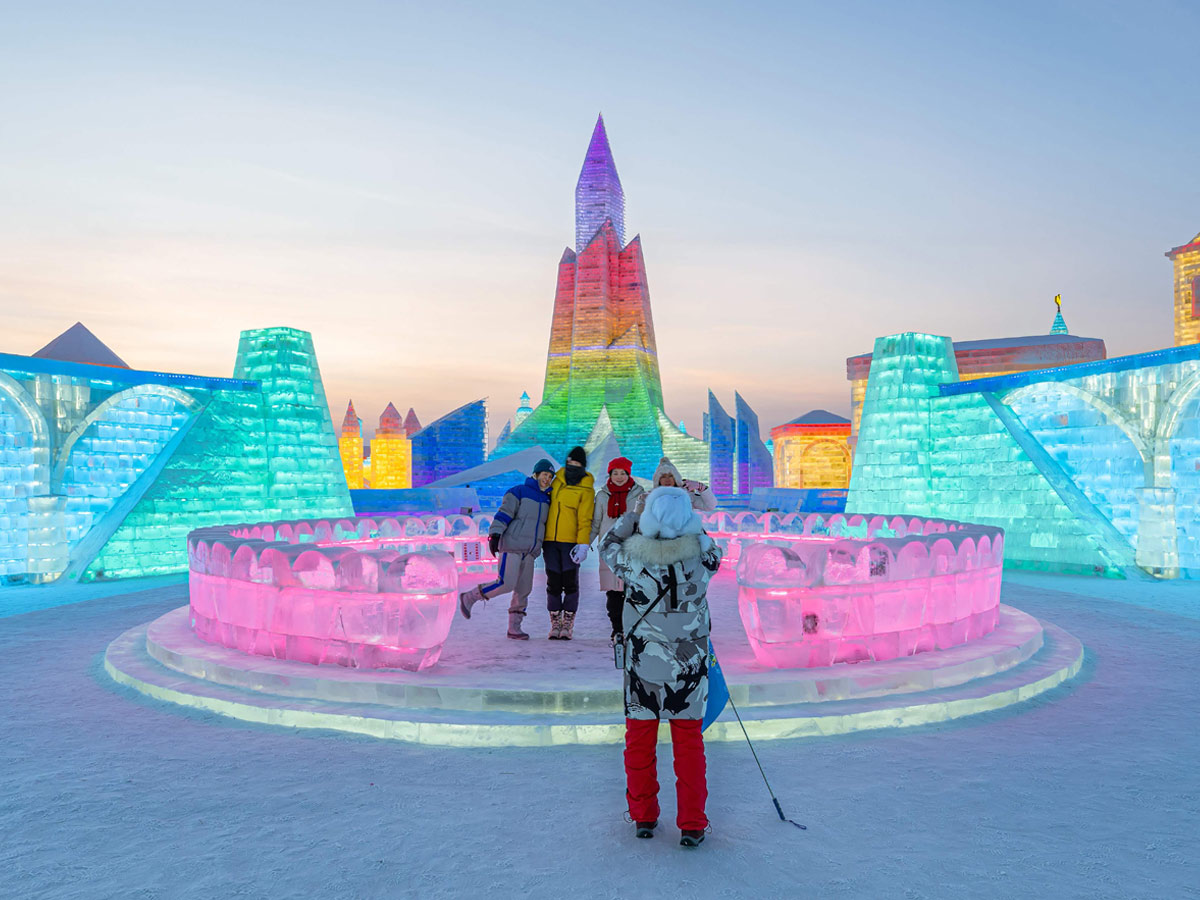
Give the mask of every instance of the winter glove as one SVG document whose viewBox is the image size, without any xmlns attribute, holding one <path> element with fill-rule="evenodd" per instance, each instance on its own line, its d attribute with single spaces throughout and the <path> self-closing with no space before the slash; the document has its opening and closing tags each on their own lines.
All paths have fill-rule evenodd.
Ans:
<svg viewBox="0 0 1200 900">
<path fill-rule="evenodd" d="M 709 546 L 704 549 L 701 556 L 701 562 L 704 567 L 711 572 L 715 573 L 719 569 L 723 554 L 723 548 L 719 543 L 712 541 Z"/>
<path fill-rule="evenodd" d="M 499 550 L 499 545 L 501 536 L 498 534 L 489 534 L 488 539 L 488 545 L 492 555 L 494 557 L 498 556 Z"/>
<path fill-rule="evenodd" d="M 588 544 L 577 544 L 570 553 L 570 557 L 575 564 L 580 565 L 587 559 L 590 548 Z"/>
<path fill-rule="evenodd" d="M 682 485 L 689 493 L 696 494 L 702 493 L 708 489 L 708 486 L 704 483 L 688 479 L 684 479 Z"/>
</svg>

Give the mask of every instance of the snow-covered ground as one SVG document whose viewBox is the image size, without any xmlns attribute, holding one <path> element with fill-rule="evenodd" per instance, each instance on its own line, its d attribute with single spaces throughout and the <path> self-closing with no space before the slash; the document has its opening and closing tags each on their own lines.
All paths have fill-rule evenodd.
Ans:
<svg viewBox="0 0 1200 900">
<path fill-rule="evenodd" d="M 99 664 L 104 647 L 119 633 L 186 602 L 179 578 L 41 591 L 0 587 L 0 898 L 226 898 L 557 897 L 1200 898 L 1200 589 L 1194 584 L 1144 584 L 1051 576 L 1008 575 L 1003 600 L 1064 627 L 1087 645 L 1086 668 L 1076 681 L 1026 705 L 941 726 L 804 741 L 762 742 L 758 753 L 787 812 L 810 827 L 805 833 L 778 822 L 745 744 L 709 746 L 711 838 L 697 851 L 682 850 L 674 833 L 669 751 L 660 760 L 665 825 L 652 841 L 637 841 L 623 818 L 623 776 L 618 748 L 451 750 L 248 725 L 149 701 L 108 683 Z M 600 616 L 601 595 L 585 597 Z"/>
</svg>

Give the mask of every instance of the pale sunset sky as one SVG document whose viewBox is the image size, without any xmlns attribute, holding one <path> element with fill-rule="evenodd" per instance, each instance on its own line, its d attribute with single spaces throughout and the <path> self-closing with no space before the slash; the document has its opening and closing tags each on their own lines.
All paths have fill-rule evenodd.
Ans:
<svg viewBox="0 0 1200 900">
<path fill-rule="evenodd" d="M 668 413 L 697 434 L 709 386 L 730 409 L 736 388 L 759 413 L 764 430 L 817 406 L 848 413 L 845 357 L 869 350 L 876 335 L 923 330 L 966 340 L 1048 332 L 1059 292 L 1072 333 L 1106 339 L 1110 357 L 1171 344 L 1171 264 L 1162 254 L 1200 232 L 1195 65 L 1200 8 L 1190 3 L 356 3 L 0 3 L 0 351 L 28 355 L 79 319 L 135 368 L 230 375 L 240 329 L 284 324 L 312 331 L 335 423 L 351 396 L 369 432 L 388 400 L 428 422 L 467 401 L 489 396 L 493 438 L 526 390 L 539 401 L 558 258 L 573 239 L 573 190 L 597 113 L 602 110 L 627 201 L 627 236 L 642 234 Z"/>
</svg>

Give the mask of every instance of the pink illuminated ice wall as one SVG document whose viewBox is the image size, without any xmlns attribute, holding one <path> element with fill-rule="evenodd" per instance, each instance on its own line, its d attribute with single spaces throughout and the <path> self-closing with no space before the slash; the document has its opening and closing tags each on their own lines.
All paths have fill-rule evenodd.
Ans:
<svg viewBox="0 0 1200 900">
<path fill-rule="evenodd" d="M 459 567 L 478 567 L 479 523 L 458 516 L 453 524 L 437 516 L 428 519 L 307 521 L 200 529 L 191 533 L 188 540 L 190 609 L 193 628 L 200 639 L 253 654 L 316 664 L 329 663 L 358 668 L 425 669 L 437 663 L 456 610 Z"/>
<path fill-rule="evenodd" d="M 1003 561 L 1003 531 L 999 528 L 936 520 L 812 514 L 757 521 L 757 532 L 752 531 L 753 518 L 714 523 L 717 540 L 737 545 L 740 616 L 756 658 L 763 665 L 778 668 L 820 667 L 844 662 L 881 661 L 965 643 L 987 635 L 997 625 Z M 744 530 L 720 534 L 719 527 L 737 524 Z"/>
</svg>

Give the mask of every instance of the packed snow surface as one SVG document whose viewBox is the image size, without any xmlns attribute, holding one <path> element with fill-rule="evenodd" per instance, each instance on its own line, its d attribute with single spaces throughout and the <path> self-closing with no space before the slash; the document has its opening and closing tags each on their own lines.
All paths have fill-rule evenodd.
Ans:
<svg viewBox="0 0 1200 900">
<path fill-rule="evenodd" d="M 1002 600 L 1070 630 L 1088 648 L 1084 670 L 1077 680 L 1027 704 L 943 725 L 798 741 L 762 742 L 757 751 L 787 814 L 808 825 L 804 832 L 779 822 L 746 745 L 708 746 L 712 834 L 702 847 L 688 852 L 678 846 L 669 750 L 659 748 L 664 820 L 654 840 L 638 841 L 624 818 L 620 748 L 573 746 L 544 749 L 443 749 L 245 724 L 147 700 L 108 682 L 99 660 L 115 636 L 186 602 L 186 585 L 178 578 L 59 588 L 0 588 L 0 898 L 170 898 L 617 897 L 1200 898 L 1200 675 L 1200 592 L 1193 583 L 1146 584 L 1067 577 L 1008 574 Z M 555 653 L 561 646 L 542 640 L 535 586 L 529 652 Z M 603 598 L 585 573 L 583 617 L 603 617 Z M 609 652 L 597 628 L 569 651 Z"/>
</svg>

